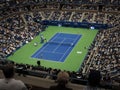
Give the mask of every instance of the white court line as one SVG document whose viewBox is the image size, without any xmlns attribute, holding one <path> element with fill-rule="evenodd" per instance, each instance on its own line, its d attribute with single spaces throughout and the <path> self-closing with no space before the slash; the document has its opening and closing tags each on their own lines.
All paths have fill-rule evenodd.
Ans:
<svg viewBox="0 0 120 90">
<path fill-rule="evenodd" d="M 39 53 L 39 49 L 38 52 L 35 56 L 35 57 L 39 55 L 37 54 L 40 54 L 42 52 L 47 52 L 49 51 L 44 51 L 44 50 L 49 44 L 48 42 L 48 45 L 44 46 Z M 61 59 L 65 56 L 66 52 L 72 47 L 69 47 L 66 51 L 65 53 L 59 53 L 57 54 L 63 54 L 63 55 L 60 59 L 59 61 L 61 61 Z M 60 34 L 59 33 L 52 39 L 50 40 L 53 41 L 55 40 L 53 39 L 57 39 L 57 38 Z M 74 40 L 76 41 L 77 37 L 76 39 L 66 38 L 60 38 L 63 39 L 62 43 L 65 39 L 69 39 Z M 58 44 L 60 45 L 51 52 L 53 53 L 57 53 L 57 52 L 54 51 L 62 44 Z M 39 59 L 39 58 L 38 57 L 38 59 Z"/>
<path fill-rule="evenodd" d="M 59 43 L 55 50 L 51 51 L 54 53 L 61 45 L 64 41 L 66 39 L 62 38 L 64 39 L 60 42 L 62 43 Z"/>
<path fill-rule="evenodd" d="M 66 52 L 72 47 L 69 47 L 60 59 L 59 61 L 63 60 L 62 59 L 66 54 Z M 74 42 L 76 42 L 76 41 L 78 37 L 79 36 L 77 36 Z"/>
<path fill-rule="evenodd" d="M 53 53 L 62 54 L 64 53 L 55 52 L 52 52 Z M 51 53 L 50 51 L 43 51 L 46 52 Z"/>
<path fill-rule="evenodd" d="M 45 47 L 47 47 L 49 45 L 48 44 L 45 46 L 44 47 L 42 46 L 43 48 L 41 48 L 37 51 L 38 53 L 35 55 L 35 57 L 38 56 L 38 54 L 40 54 L 41 52 L 43 52 L 43 49 L 45 49 Z M 41 50 L 40 49 L 41 49 Z M 40 51 L 39 51 L 40 50 Z M 36 53 L 36 52 L 35 53 Z"/>
<path fill-rule="evenodd" d="M 72 47 L 69 47 L 60 59 L 59 61 L 63 60 L 62 59 L 66 54 L 66 52 Z"/>
<path fill-rule="evenodd" d="M 42 46 L 43 48 L 41 48 L 41 50 L 40 49 L 35 52 L 36 53 L 34 57 L 38 56 L 38 54 L 39 54 L 44 51 L 43 51 L 49 45 L 49 43 L 45 46 L 44 47 Z M 56 35 L 55 37 L 58 36 Z M 36 52 L 38 52 L 37 54 Z M 46 44 L 46 43 L 45 43 Z M 40 51 L 39 51 L 40 50 Z"/>
<path fill-rule="evenodd" d="M 65 40 L 70 39 L 68 40 L 73 40 L 74 42 L 74 39 L 68 38 L 58 38 L 60 39 L 64 39 L 57 45 L 59 46 L 55 47 L 57 48 L 52 51 L 54 53 L 60 46 Z M 73 41 L 72 43 L 74 43 Z M 53 41 L 54 41 L 54 40 L 53 39 Z"/>
<path fill-rule="evenodd" d="M 44 52 L 44 50 L 49 44 L 48 42 L 47 45 L 42 48 L 41 51 L 42 52 Z M 57 38 L 56 37 L 60 34 L 57 34 L 54 38 L 53 40 Z"/>
</svg>

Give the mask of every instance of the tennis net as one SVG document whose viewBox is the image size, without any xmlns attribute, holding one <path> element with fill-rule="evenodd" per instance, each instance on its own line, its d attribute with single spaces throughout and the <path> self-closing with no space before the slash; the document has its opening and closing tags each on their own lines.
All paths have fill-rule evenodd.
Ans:
<svg viewBox="0 0 120 90">
<path fill-rule="evenodd" d="M 64 45 L 73 46 L 75 44 L 72 42 L 63 42 L 51 41 L 46 42 L 49 44 L 53 44 Z"/>
</svg>

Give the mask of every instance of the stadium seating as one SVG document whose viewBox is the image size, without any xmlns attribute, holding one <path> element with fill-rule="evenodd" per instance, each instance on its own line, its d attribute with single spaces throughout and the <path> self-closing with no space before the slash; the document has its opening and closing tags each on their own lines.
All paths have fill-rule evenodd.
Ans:
<svg viewBox="0 0 120 90">
<path fill-rule="evenodd" d="M 103 77 L 102 80 L 106 82 L 107 75 L 109 75 L 111 82 L 112 83 L 108 82 L 103 85 L 102 83 L 101 86 L 105 86 L 105 84 L 109 86 L 114 85 L 113 81 L 117 81 L 119 83 L 120 77 L 119 79 L 120 74 L 119 63 L 120 63 L 119 48 L 120 43 L 119 42 L 120 24 L 119 26 L 120 20 L 119 9 L 120 1 L 118 0 L 105 0 L 107 1 L 101 0 L 69 0 L 65 2 L 63 1 L 65 0 L 49 0 L 45 2 L 44 0 L 28 0 L 30 1 L 24 0 L 12 0 L 5 2 L 1 0 L 0 3 L 0 57 L 2 61 L 1 60 L 0 63 L 0 67 L 6 63 L 7 62 L 2 60 L 8 56 L 14 54 L 14 52 L 24 45 L 27 42 L 29 42 L 39 34 L 39 32 L 40 32 L 44 31 L 47 26 L 42 23 L 43 20 L 54 21 L 73 22 L 88 23 L 107 24 L 108 28 L 104 30 L 105 29 L 99 30 L 99 31 L 90 48 L 88 54 L 87 54 L 83 63 L 81 66 L 80 70 L 77 72 L 70 72 L 68 71 L 71 77 L 71 82 L 74 83 L 87 85 L 87 76 L 89 72 L 91 69 L 95 69 L 100 71 Z M 49 68 L 44 67 L 42 66 L 40 67 L 16 63 L 16 72 L 19 73 L 19 67 L 26 67 L 26 74 L 28 75 L 40 77 L 44 79 L 48 78 L 51 80 L 56 80 L 56 76 L 57 74 L 60 70 Z M 44 90 L 42 89 L 45 86 L 41 87 L 41 90 Z M 102 5 L 101 11 L 100 9 L 101 5 Z M 36 89 L 39 86 L 35 86 Z M 26 84 L 30 84 L 28 83 L 26 82 Z M 47 88 L 43 89 L 47 90 Z"/>
</svg>

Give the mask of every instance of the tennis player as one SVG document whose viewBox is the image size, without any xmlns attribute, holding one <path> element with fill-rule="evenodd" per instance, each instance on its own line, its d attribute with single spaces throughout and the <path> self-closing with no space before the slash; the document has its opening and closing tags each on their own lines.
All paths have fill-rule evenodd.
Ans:
<svg viewBox="0 0 120 90">
<path fill-rule="evenodd" d="M 40 35 L 41 43 L 44 43 L 45 40 L 47 43 L 47 39 L 41 34 Z"/>
</svg>

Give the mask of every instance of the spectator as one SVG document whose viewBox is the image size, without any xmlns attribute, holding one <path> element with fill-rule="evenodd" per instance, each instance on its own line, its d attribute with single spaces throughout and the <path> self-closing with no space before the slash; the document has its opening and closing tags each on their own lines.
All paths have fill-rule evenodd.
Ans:
<svg viewBox="0 0 120 90">
<path fill-rule="evenodd" d="M 52 86 L 48 89 L 51 90 L 73 90 L 70 88 L 66 87 L 66 85 L 68 82 L 69 78 L 69 74 L 66 72 L 61 71 L 61 72 L 58 73 L 57 77 L 57 81 L 55 82 L 59 83 L 55 86 Z"/>
<path fill-rule="evenodd" d="M 84 90 L 99 90 L 98 86 L 99 86 L 101 80 L 101 76 L 100 71 L 94 70 L 90 70 L 90 72 L 88 78 L 88 85 L 86 89 Z"/>
<path fill-rule="evenodd" d="M 0 79 L 0 90 L 27 90 L 26 86 L 25 85 L 22 81 L 18 80 L 16 80 L 13 78 L 14 74 L 14 68 L 12 64 L 6 64 L 3 69 L 3 73 L 5 77 L 4 79 Z"/>
</svg>

